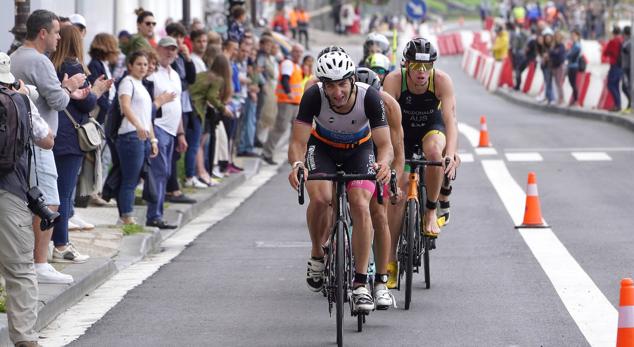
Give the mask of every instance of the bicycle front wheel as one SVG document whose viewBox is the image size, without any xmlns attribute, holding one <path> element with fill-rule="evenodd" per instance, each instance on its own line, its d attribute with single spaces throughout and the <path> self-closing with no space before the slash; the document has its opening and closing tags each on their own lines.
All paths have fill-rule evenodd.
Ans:
<svg viewBox="0 0 634 347">
<path fill-rule="evenodd" d="M 415 234 L 417 231 L 417 219 L 418 209 L 416 205 L 417 204 L 415 200 L 409 200 L 407 204 L 406 221 L 406 254 L 407 252 L 406 261 L 406 268 L 405 273 L 406 277 L 405 296 L 405 309 L 409 311 L 411 300 L 413 276 L 413 269 L 415 257 L 415 250 L 414 246 L 415 238 Z"/>
<path fill-rule="evenodd" d="M 429 289 L 431 284 L 430 279 L 430 263 L 429 252 L 431 248 L 430 245 L 431 240 L 428 236 L 423 236 L 424 249 L 423 260 L 424 273 L 425 283 L 426 289 Z"/>
<path fill-rule="evenodd" d="M 345 279 L 344 270 L 346 265 L 344 260 L 345 258 L 345 235 L 344 237 L 345 230 L 343 222 L 339 221 L 337 223 L 336 248 L 335 253 L 336 261 L 335 259 L 336 267 L 336 298 L 337 342 L 338 346 L 343 346 L 343 327 L 344 305 L 344 285 L 346 281 Z"/>
</svg>

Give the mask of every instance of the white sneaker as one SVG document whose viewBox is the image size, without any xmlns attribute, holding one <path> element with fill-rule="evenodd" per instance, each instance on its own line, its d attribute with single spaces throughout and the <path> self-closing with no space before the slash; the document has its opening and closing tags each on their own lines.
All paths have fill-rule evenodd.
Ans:
<svg viewBox="0 0 634 347">
<path fill-rule="evenodd" d="M 217 178 L 223 178 L 226 176 L 221 172 L 217 166 L 213 168 L 212 172 L 212 176 L 216 177 Z"/>
<path fill-rule="evenodd" d="M 311 257 L 308 261 L 307 273 L 306 278 L 307 284 L 309 289 L 314 292 L 318 292 L 322 290 L 324 283 L 324 277 L 325 265 L 323 260 L 316 260 Z"/>
<path fill-rule="evenodd" d="M 202 182 L 196 177 L 191 177 L 193 178 L 186 178 L 185 183 L 184 181 L 184 186 L 187 187 L 200 188 L 198 189 L 208 188 L 208 185 L 207 185 Z"/>
<path fill-rule="evenodd" d="M 364 312 L 368 312 L 373 311 L 375 307 L 374 302 L 369 290 L 365 286 L 361 286 L 352 291 L 352 297 L 353 311 L 357 312 L 361 311 Z"/>
<path fill-rule="evenodd" d="M 374 290 L 374 298 L 377 310 L 387 310 L 390 306 L 394 306 L 396 309 L 396 301 L 393 295 L 387 287 L 386 284 L 376 284 Z"/>
<path fill-rule="evenodd" d="M 78 225 L 74 223 L 70 220 L 68 222 L 68 230 L 73 231 L 81 230 L 81 229 Z"/>
<path fill-rule="evenodd" d="M 55 247 L 54 246 L 53 251 L 52 262 L 61 263 L 83 263 L 87 261 L 90 257 L 87 255 L 83 255 L 78 252 L 70 242 L 62 252 Z"/>
<path fill-rule="evenodd" d="M 38 283 L 43 284 L 71 284 L 74 280 L 71 275 L 65 274 L 59 272 L 48 263 L 44 263 L 42 264 L 35 264 L 35 269 Z"/>
<path fill-rule="evenodd" d="M 85 230 L 91 230 L 95 228 L 96 227 L 92 224 L 87 222 L 82 219 L 77 215 L 75 215 L 69 219 L 69 230 L 76 230 L 70 228 L 70 223 L 74 224 L 75 225 L 80 229 Z"/>
</svg>

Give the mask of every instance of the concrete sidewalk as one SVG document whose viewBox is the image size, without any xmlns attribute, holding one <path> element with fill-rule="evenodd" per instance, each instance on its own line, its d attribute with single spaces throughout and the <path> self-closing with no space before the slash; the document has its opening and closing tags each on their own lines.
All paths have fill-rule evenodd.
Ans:
<svg viewBox="0 0 634 347">
<path fill-rule="evenodd" d="M 571 107 L 567 106 L 550 105 L 538 102 L 535 98 L 529 95 L 506 88 L 498 88 L 495 93 L 505 99 L 514 103 L 532 108 L 574 117 L 594 120 L 612 123 L 634 131 L 634 115 L 612 112 L 601 110 L 583 108 L 576 106 Z"/>
<path fill-rule="evenodd" d="M 76 208 L 76 214 L 86 221 L 95 224 L 96 228 L 89 231 L 70 231 L 70 239 L 80 252 L 92 256 L 85 264 L 52 264 L 58 270 L 73 276 L 75 280 L 72 284 L 39 284 L 39 313 L 36 327 L 38 331 L 47 326 L 60 314 L 97 288 L 117 272 L 142 259 L 149 254 L 158 251 L 161 242 L 174 234 L 178 230 L 162 230 L 152 227 L 144 227 L 144 232 L 125 236 L 121 227 L 114 225 L 118 218 L 117 207 L 90 207 L 86 208 Z M 165 220 L 181 227 L 208 209 L 234 189 L 238 187 L 249 178 L 258 173 L 261 165 L 266 165 L 258 158 L 237 158 L 236 165 L 243 167 L 245 172 L 225 177 L 220 185 L 203 189 L 183 188 L 182 190 L 189 196 L 197 200 L 196 204 L 183 204 L 165 203 Z M 12 346 L 9 340 L 6 314 L 0 314 L 0 346 Z M 145 206 L 135 205 L 135 214 L 139 225 L 145 225 Z M 276 157 L 280 158 L 284 155 L 279 151 Z"/>
</svg>

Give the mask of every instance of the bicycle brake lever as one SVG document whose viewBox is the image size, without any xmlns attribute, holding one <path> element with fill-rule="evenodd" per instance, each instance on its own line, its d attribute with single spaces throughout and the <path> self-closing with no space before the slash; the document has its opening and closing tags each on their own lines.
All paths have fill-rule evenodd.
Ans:
<svg viewBox="0 0 634 347">
<path fill-rule="evenodd" d="M 305 181 L 304 176 L 304 172 L 303 168 L 299 168 L 298 175 L 299 186 L 298 187 L 298 201 L 300 205 L 304 205 L 304 187 Z"/>
</svg>

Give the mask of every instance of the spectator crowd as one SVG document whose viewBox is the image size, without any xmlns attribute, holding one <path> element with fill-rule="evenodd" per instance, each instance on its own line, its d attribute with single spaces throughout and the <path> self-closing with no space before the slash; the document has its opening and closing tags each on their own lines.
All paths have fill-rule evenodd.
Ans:
<svg viewBox="0 0 634 347">
<path fill-rule="evenodd" d="M 288 134 L 306 82 L 312 78 L 313 57 L 305 56 L 303 45 L 293 44 L 289 51 L 283 50 L 271 30 L 265 30 L 258 35 L 247 26 L 245 8 L 237 5 L 231 9 L 228 31 L 223 35 L 206 29 L 197 20 L 189 28 L 178 22 L 167 23 L 164 34 L 157 32 L 153 12 L 137 9 L 136 34 L 123 30 L 116 36 L 109 33 L 97 33 L 84 56 L 83 37 L 91 28 L 81 15 L 59 16 L 47 10 L 36 10 L 28 17 L 26 42 L 8 55 L 0 51 L 0 112 L 11 102 L 16 104 L 19 119 L 27 125 L 8 129 L 28 129 L 34 145 L 17 155 L 9 168 L 0 167 L 0 273 L 6 280 L 9 329 L 12 342 L 21 346 L 36 346 L 37 283 L 73 283 L 73 276 L 56 271 L 48 262 L 82 263 L 90 258 L 73 246 L 68 230 L 95 228 L 89 221 L 84 221 L 75 214 L 75 207 L 116 205 L 120 217 L 112 224 L 137 225 L 134 210 L 139 189 L 147 206 L 145 225 L 167 230 L 178 227 L 164 218 L 164 203 L 196 203 L 181 188 L 205 189 L 219 184 L 227 176 L 244 171 L 235 162 L 235 157 L 261 157 L 267 164 L 277 164 L 273 153 Z M 288 33 L 308 45 L 308 15 L 298 6 L 294 10 Z M 184 177 L 179 177 L 178 163 L 183 156 Z M 286 28 L 274 25 L 272 29 L 287 34 Z M 54 248 L 49 255 L 49 245 L 52 240 Z M 5 141 L 4 133 L 0 133 L 0 141 Z"/>
<path fill-rule="evenodd" d="M 492 48 L 492 56 L 500 62 L 510 57 L 514 75 L 514 88 L 519 91 L 522 81 L 522 74 L 527 67 L 534 64 L 540 67 L 544 78 L 544 92 L 537 97 L 540 102 L 562 105 L 567 104 L 571 106 L 579 104 L 579 88 L 580 73 L 585 72 L 589 63 L 585 53 L 583 49 L 582 40 L 595 40 L 600 39 L 601 61 L 610 65 L 607 77 L 607 87 L 614 104 L 611 111 L 629 113 L 631 108 L 630 87 L 630 44 L 631 26 L 613 27 L 610 37 L 606 38 L 604 32 L 604 18 L 605 4 L 599 1 L 578 2 L 574 1 L 549 1 L 543 7 L 534 1 L 501 1 L 498 10 L 500 15 L 492 24 L 495 31 Z M 564 85 L 567 80 L 573 92 L 570 100 L 564 100 Z M 486 23 L 488 12 L 486 5 L 481 5 L 481 14 Z M 628 101 L 622 104 L 621 89 Z"/>
</svg>

